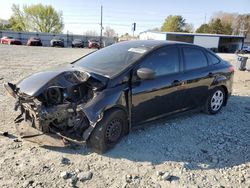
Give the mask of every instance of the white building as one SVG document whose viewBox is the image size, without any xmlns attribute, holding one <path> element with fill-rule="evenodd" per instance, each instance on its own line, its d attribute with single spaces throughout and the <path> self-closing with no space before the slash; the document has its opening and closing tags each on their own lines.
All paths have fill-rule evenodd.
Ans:
<svg viewBox="0 0 250 188">
<path fill-rule="evenodd" d="M 162 32 L 146 31 L 139 34 L 139 39 L 142 40 L 164 40 L 179 41 L 184 42 L 191 43 L 202 46 L 206 48 L 208 48 L 216 52 L 228 52 L 233 53 L 237 50 L 238 50 L 242 49 L 244 42 L 244 37 L 242 36 L 229 35 L 211 34 L 190 33 L 170 32 Z"/>
</svg>

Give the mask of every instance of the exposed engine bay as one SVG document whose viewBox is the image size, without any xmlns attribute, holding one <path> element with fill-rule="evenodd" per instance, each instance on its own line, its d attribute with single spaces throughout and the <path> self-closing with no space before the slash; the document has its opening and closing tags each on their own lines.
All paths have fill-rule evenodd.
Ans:
<svg viewBox="0 0 250 188">
<path fill-rule="evenodd" d="M 64 71 L 58 72 L 50 78 L 48 75 L 47 78 L 41 86 L 42 87 L 37 87 L 35 91 L 29 92 L 33 84 L 30 77 L 28 81 L 24 79 L 19 83 L 17 85 L 10 83 L 5 84 L 5 88 L 12 96 L 16 98 L 15 110 L 20 110 L 21 114 L 14 120 L 17 124 L 23 121 L 25 121 L 29 123 L 31 127 L 39 130 L 44 133 L 57 133 L 62 137 L 71 141 L 85 141 L 84 132 L 89 128 L 91 124 L 84 112 L 83 107 L 86 103 L 94 98 L 97 92 L 101 90 L 105 87 L 105 83 L 99 80 L 87 73 L 76 70 Z M 38 74 L 43 74 L 42 78 L 46 77 L 45 73 L 39 73 L 33 77 L 42 77 Z"/>
</svg>

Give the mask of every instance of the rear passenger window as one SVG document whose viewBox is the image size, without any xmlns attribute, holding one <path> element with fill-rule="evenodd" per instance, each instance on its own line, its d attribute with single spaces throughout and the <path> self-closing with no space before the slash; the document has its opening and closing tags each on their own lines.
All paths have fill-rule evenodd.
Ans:
<svg viewBox="0 0 250 188">
<path fill-rule="evenodd" d="M 220 61 L 217 57 L 210 53 L 207 53 L 209 60 L 211 63 L 212 64 L 216 64 L 220 62 Z"/>
<path fill-rule="evenodd" d="M 184 57 L 185 61 L 185 70 L 191 70 L 200 68 L 205 67 L 209 64 L 207 64 L 207 59 L 205 55 L 202 51 L 202 50 L 194 48 L 183 48 Z"/>
</svg>

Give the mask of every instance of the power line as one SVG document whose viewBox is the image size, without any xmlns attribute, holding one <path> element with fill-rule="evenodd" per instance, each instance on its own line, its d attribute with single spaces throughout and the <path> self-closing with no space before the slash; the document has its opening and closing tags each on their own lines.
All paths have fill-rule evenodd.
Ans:
<svg viewBox="0 0 250 188">
<path fill-rule="evenodd" d="M 91 22 L 92 23 L 77 22 L 65 22 L 66 24 L 79 25 L 96 25 L 96 26 L 100 24 L 96 22 L 97 23 Z M 131 23 L 129 24 L 121 24 L 113 23 L 103 22 L 103 25 L 118 26 L 122 27 L 126 27 L 131 28 Z M 139 24 L 138 26 L 137 24 L 137 28 L 146 28 L 155 27 L 155 25 L 150 25 L 146 24 L 148 25 L 144 24 L 146 25 Z"/>
</svg>

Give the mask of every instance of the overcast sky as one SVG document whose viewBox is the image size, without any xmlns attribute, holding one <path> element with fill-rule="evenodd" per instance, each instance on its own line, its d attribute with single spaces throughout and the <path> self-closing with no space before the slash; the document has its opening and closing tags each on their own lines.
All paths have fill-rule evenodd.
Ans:
<svg viewBox="0 0 250 188">
<path fill-rule="evenodd" d="M 211 15 L 215 12 L 221 11 L 235 13 L 250 13 L 250 0 L 210 0 L 206 1 L 198 0 L 142 0 L 144 1 L 136 0 L 122 0 L 124 1 L 116 0 L 25 0 L 0 0 L 0 18 L 7 19 L 12 15 L 11 7 L 13 3 L 21 5 L 26 4 L 28 5 L 40 3 L 44 4 L 51 5 L 58 11 L 62 11 L 65 25 L 64 30 L 64 34 L 68 31 L 77 34 L 81 34 L 89 30 L 96 30 L 99 34 L 100 30 L 100 6 L 103 5 L 103 27 L 109 26 L 115 30 L 120 35 L 126 33 L 126 32 L 131 33 L 131 26 L 133 22 L 137 22 L 137 27 L 136 34 L 146 30 L 161 26 L 165 18 L 170 14 L 177 15 L 182 15 L 186 20 L 186 22 L 193 24 L 195 28 L 202 24 L 210 19 Z"/>
</svg>

